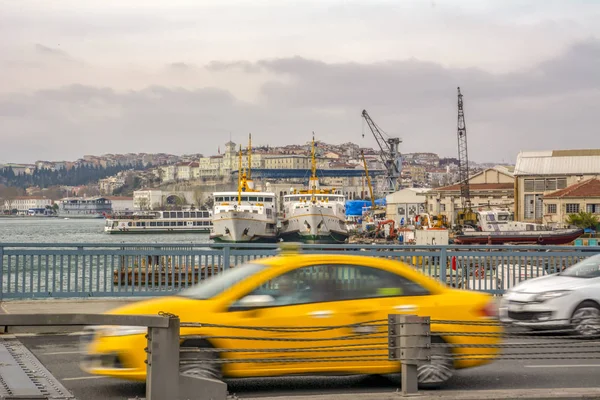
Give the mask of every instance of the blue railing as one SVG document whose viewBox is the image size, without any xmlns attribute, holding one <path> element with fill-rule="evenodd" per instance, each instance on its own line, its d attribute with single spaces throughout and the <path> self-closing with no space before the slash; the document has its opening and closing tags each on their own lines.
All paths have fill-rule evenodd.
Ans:
<svg viewBox="0 0 600 400">
<path fill-rule="evenodd" d="M 173 294 L 215 274 L 245 262 L 278 254 L 279 246 L 270 244 L 145 244 L 88 244 L 58 243 L 54 244 L 0 243 L 0 299 L 27 299 L 31 298 L 151 296 Z M 499 294 L 523 280 L 556 272 L 600 251 L 600 247 L 562 246 L 411 246 L 389 245 L 302 245 L 302 253 L 352 253 L 362 256 L 383 257 L 405 262 L 420 271 L 453 287 Z"/>
</svg>

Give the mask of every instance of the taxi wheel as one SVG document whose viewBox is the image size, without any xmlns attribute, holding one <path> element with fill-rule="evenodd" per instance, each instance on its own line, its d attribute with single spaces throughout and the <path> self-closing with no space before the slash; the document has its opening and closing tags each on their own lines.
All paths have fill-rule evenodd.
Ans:
<svg viewBox="0 0 600 400">
<path fill-rule="evenodd" d="M 195 341 L 191 341 L 182 343 L 182 351 L 180 354 L 180 373 L 184 373 L 191 375 L 217 380 L 222 380 L 223 378 L 221 364 L 217 362 L 219 359 L 219 353 L 215 351 L 195 351 L 187 352 L 183 349 L 200 350 L 211 350 L 215 348 L 207 342 L 203 341 L 199 343 Z"/>
<path fill-rule="evenodd" d="M 430 363 L 419 366 L 417 370 L 418 380 L 418 385 L 420 389 L 438 389 L 451 379 L 454 374 L 454 367 L 451 349 L 446 347 L 431 347 L 431 359 Z M 441 337 L 431 337 L 431 344 L 447 344 Z"/>
</svg>

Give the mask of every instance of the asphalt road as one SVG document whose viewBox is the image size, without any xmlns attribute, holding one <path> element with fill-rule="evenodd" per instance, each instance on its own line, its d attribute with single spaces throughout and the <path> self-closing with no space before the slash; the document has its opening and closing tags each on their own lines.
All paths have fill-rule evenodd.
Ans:
<svg viewBox="0 0 600 400">
<path fill-rule="evenodd" d="M 586 348 L 578 351 L 597 358 L 590 360 L 567 359 L 561 360 L 532 360 L 498 361 L 492 364 L 474 369 L 459 371 L 444 390 L 467 390 L 557 388 L 597 387 L 598 372 L 600 374 L 600 341 L 579 341 L 566 338 L 553 339 L 541 337 L 535 340 L 510 339 L 507 343 L 552 342 L 585 344 Z M 81 356 L 79 352 L 77 336 L 35 336 L 19 338 L 44 364 L 57 379 L 79 399 L 94 400 L 120 400 L 144 396 L 145 385 L 101 377 L 89 376 L 80 370 L 78 364 Z M 300 395 L 372 392 L 394 392 L 399 386 L 399 378 L 341 377 L 294 377 L 292 378 L 276 378 L 233 380 L 227 381 L 229 392 L 237 395 L 240 399 L 273 396 L 295 396 Z M 553 351 L 558 352 L 572 352 L 576 350 L 556 347 L 551 349 L 534 349 L 520 350 L 525 353 Z"/>
</svg>

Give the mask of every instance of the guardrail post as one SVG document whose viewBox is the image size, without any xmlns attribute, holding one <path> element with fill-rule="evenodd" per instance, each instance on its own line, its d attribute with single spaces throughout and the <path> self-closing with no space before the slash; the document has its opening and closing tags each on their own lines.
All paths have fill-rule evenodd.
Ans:
<svg viewBox="0 0 600 400">
<path fill-rule="evenodd" d="M 406 315 L 390 314 L 388 317 L 388 333 L 389 355 L 390 360 L 395 361 L 400 361 L 401 365 L 401 394 L 406 395 L 418 393 L 418 366 L 430 361 L 430 356 L 431 341 L 430 332 L 430 318 L 411 315 Z"/>
<path fill-rule="evenodd" d="M 442 283 L 446 283 L 447 281 L 447 263 L 448 257 L 447 248 L 446 246 L 442 246 L 440 250 L 439 272 L 440 278 L 440 282 Z"/>
<path fill-rule="evenodd" d="M 146 400 L 174 400 L 179 398 L 179 357 L 180 321 L 178 317 L 173 315 L 168 315 L 169 321 L 169 328 L 148 328 L 148 335 L 147 381 L 146 390 Z"/>
<path fill-rule="evenodd" d="M 4 292 L 3 285 L 4 281 L 3 283 L 4 272 L 3 267 L 4 269 L 4 262 L 3 264 L 4 258 L 4 247 L 0 246 L 0 301 L 4 300 L 3 299 L 3 290 Z"/>
<path fill-rule="evenodd" d="M 225 245 L 223 248 L 223 268 L 221 272 L 223 272 L 229 269 L 230 267 L 230 253 L 231 248 L 226 244 Z"/>
</svg>

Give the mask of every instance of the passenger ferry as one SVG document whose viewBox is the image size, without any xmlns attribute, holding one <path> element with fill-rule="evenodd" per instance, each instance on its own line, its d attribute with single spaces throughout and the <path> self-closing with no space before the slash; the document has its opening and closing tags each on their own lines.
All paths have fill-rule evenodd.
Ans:
<svg viewBox="0 0 600 400">
<path fill-rule="evenodd" d="M 94 197 L 90 198 L 82 197 L 73 197 L 71 198 L 64 198 L 59 201 L 58 217 L 71 218 L 103 218 L 112 212 L 112 203 L 110 200 L 103 197 Z"/>
<path fill-rule="evenodd" d="M 210 238 L 216 242 L 239 243 L 262 242 L 278 242 L 276 194 L 272 193 L 256 191 L 250 177 L 250 167 L 247 176 L 242 170 L 242 152 L 240 146 L 239 159 L 238 192 L 213 192 L 214 203 L 213 214 L 213 226 Z M 251 165 L 250 144 L 248 148 L 248 165 Z"/>
<path fill-rule="evenodd" d="M 212 211 L 208 210 L 187 210 L 185 211 L 167 211 L 145 212 L 138 212 L 126 215 L 116 215 L 106 216 L 105 233 L 113 234 L 160 233 L 209 233 L 212 226 Z"/>
<path fill-rule="evenodd" d="M 349 234 L 345 215 L 346 211 L 345 206 L 346 200 L 343 194 L 336 193 L 334 189 L 328 190 L 319 190 L 319 181 L 316 175 L 316 162 L 313 136 L 312 147 L 312 175 L 309 181 L 309 190 L 295 190 L 290 194 L 284 196 L 284 216 L 281 226 L 280 236 L 283 241 L 299 241 L 307 243 L 325 243 L 334 244 L 347 242 Z"/>
</svg>

